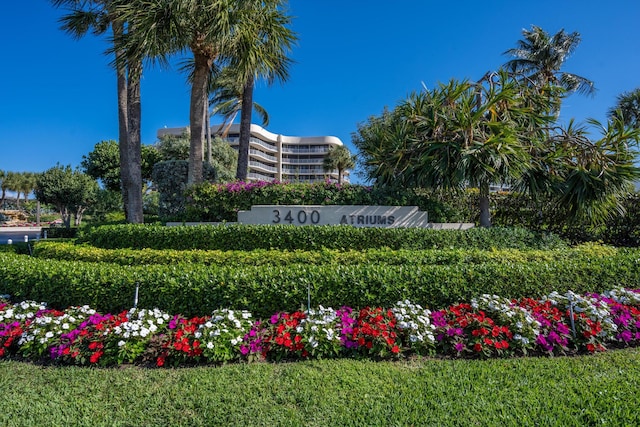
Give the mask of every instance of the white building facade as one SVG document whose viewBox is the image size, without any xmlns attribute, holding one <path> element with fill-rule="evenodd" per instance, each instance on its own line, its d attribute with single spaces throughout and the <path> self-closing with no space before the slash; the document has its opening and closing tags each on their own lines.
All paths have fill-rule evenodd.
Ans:
<svg viewBox="0 0 640 427">
<path fill-rule="evenodd" d="M 344 145 L 339 138 L 332 136 L 304 137 L 275 134 L 255 124 L 251 124 L 251 131 L 249 152 L 248 179 L 252 181 L 280 181 L 312 183 L 327 180 L 338 181 L 338 171 L 324 171 L 323 163 L 330 147 Z M 239 124 L 232 124 L 225 139 L 237 151 L 239 143 Z M 158 130 L 158 137 L 166 135 L 183 135 L 189 128 L 165 128 Z M 343 178 L 344 182 L 349 182 L 349 171 L 345 171 Z M 213 136 L 220 126 L 211 126 Z"/>
</svg>

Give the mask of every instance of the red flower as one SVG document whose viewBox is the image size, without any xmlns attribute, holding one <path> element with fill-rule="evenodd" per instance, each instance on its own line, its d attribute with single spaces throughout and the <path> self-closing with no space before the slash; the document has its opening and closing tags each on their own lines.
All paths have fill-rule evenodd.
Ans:
<svg viewBox="0 0 640 427">
<path fill-rule="evenodd" d="M 482 345 L 480 343 L 476 343 L 473 348 L 475 352 L 481 352 L 482 350 Z"/>
<path fill-rule="evenodd" d="M 396 354 L 400 352 L 400 350 L 398 346 L 396 345 L 394 345 L 391 350 L 392 353 Z"/>
<path fill-rule="evenodd" d="M 90 363 L 97 363 L 97 362 L 103 354 L 103 352 L 101 351 L 97 351 L 90 356 Z"/>
</svg>

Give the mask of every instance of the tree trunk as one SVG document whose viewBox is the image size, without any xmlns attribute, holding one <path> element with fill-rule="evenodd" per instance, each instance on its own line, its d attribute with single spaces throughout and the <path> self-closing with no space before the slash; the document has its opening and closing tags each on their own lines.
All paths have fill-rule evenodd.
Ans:
<svg viewBox="0 0 640 427">
<path fill-rule="evenodd" d="M 253 103 L 253 98 L 254 78 L 252 74 L 247 80 L 243 88 L 241 110 L 241 112 L 238 160 L 236 178 L 242 181 L 246 181 L 248 176 L 249 151 L 251 126 Z"/>
<path fill-rule="evenodd" d="M 143 223 L 142 183 L 141 168 L 141 111 L 140 88 L 140 81 L 142 70 L 142 65 L 141 61 L 137 61 L 129 60 L 128 64 L 129 68 L 128 73 L 127 95 L 128 118 L 128 135 L 126 148 L 128 164 L 121 164 L 121 170 L 125 169 L 124 175 L 127 179 L 122 183 L 126 187 L 127 199 L 127 221 L 130 223 Z"/>
<path fill-rule="evenodd" d="M 120 165 L 124 165 L 129 164 L 128 153 L 126 149 L 128 145 L 128 129 L 127 90 L 126 67 L 124 64 L 124 52 L 121 50 L 116 50 L 116 66 L 117 88 L 118 116 L 118 129 L 119 147 Z M 128 200 L 127 187 L 123 184 L 126 180 L 126 168 L 120 167 L 120 184 L 122 196 L 122 200 L 125 213 L 125 218 L 129 218 L 128 211 Z M 120 38 L 124 32 L 123 25 L 120 21 L 114 21 L 112 26 L 115 40 Z"/>
<path fill-rule="evenodd" d="M 479 222 L 481 227 L 491 227 L 490 205 L 489 202 L 489 183 L 481 183 L 479 190 L 479 201 L 480 215 Z"/>
<path fill-rule="evenodd" d="M 83 215 L 87 208 L 85 207 L 78 207 L 75 213 L 75 218 L 74 222 L 76 227 L 80 226 Z"/>
<path fill-rule="evenodd" d="M 204 120 L 205 96 L 208 92 L 208 81 L 212 63 L 212 59 L 201 53 L 194 52 L 195 67 L 193 75 L 190 102 L 190 150 L 188 170 L 188 184 L 195 184 L 203 181 L 203 150 Z"/>
<path fill-rule="evenodd" d="M 204 114 L 205 132 L 206 144 L 206 160 L 209 165 L 212 163 L 212 146 L 210 117 L 209 110 L 209 106 L 208 93 L 205 93 L 204 105 L 205 109 Z"/>
<path fill-rule="evenodd" d="M 71 216 L 66 206 L 58 205 L 58 209 L 61 215 L 62 220 L 65 227 L 66 228 L 70 228 L 71 224 L 70 225 L 71 220 Z"/>
</svg>

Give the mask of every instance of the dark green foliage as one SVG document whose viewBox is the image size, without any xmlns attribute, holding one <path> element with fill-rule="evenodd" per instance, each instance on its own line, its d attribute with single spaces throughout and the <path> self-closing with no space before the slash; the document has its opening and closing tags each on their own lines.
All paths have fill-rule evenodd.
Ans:
<svg viewBox="0 0 640 427">
<path fill-rule="evenodd" d="M 120 155 L 118 142 L 113 140 L 108 140 L 99 142 L 95 145 L 93 150 L 83 157 L 81 165 L 85 173 L 95 179 L 99 179 L 106 189 L 116 192 L 121 192 L 120 159 Z M 156 147 L 148 145 L 141 145 L 141 172 L 143 180 L 150 180 L 151 176 L 153 165 L 160 160 L 160 155 Z"/>
<path fill-rule="evenodd" d="M 446 248 L 487 249 L 493 248 L 536 249 L 551 249 L 565 246 L 564 242 L 556 236 L 544 233 L 538 233 L 519 228 L 474 228 L 462 231 L 456 230 L 440 230 L 413 228 L 359 228 L 347 226 L 291 226 L 253 225 L 183 226 L 171 227 L 144 225 L 114 225 L 99 227 L 88 232 L 83 239 L 95 246 L 105 248 L 142 248 L 165 249 L 242 250 L 269 249 L 292 250 L 344 249 L 361 250 L 373 248 L 408 249 L 414 250 Z"/>
<path fill-rule="evenodd" d="M 78 228 L 74 227 L 70 228 L 62 227 L 51 227 L 49 228 L 43 228 L 41 232 L 41 237 L 44 237 L 44 232 L 46 231 L 48 239 L 67 238 L 75 238 L 78 233 Z"/>
<path fill-rule="evenodd" d="M 474 207 L 466 195 L 451 197 L 450 193 L 388 187 L 369 187 L 360 185 L 340 184 L 322 182 L 310 184 L 292 183 L 232 183 L 221 185 L 212 185 L 208 183 L 191 187 L 187 194 L 188 201 L 184 221 L 237 221 L 237 211 L 248 210 L 253 205 L 278 205 L 289 204 L 312 205 L 367 205 L 416 206 L 428 212 L 432 222 L 467 222 Z"/>
<path fill-rule="evenodd" d="M 522 227 L 532 230 L 545 231 L 557 234 L 573 244 L 590 241 L 601 241 L 607 244 L 622 247 L 640 247 L 640 193 L 630 193 L 623 199 L 621 204 L 624 209 L 624 214 L 611 215 L 604 224 L 593 225 L 586 221 L 568 221 L 566 211 L 561 208 L 549 198 L 541 197 L 535 201 L 527 196 L 514 193 L 512 194 L 495 194 L 492 199 L 494 216 L 494 223 L 504 227 Z"/>
<path fill-rule="evenodd" d="M 361 251 L 349 250 L 325 249 L 314 251 L 297 250 L 293 251 L 272 250 L 234 251 L 208 250 L 132 249 L 104 249 L 86 245 L 78 245 L 71 242 L 62 242 L 58 241 L 38 241 L 34 248 L 34 256 L 46 259 L 113 263 L 128 266 L 136 265 L 189 263 L 209 265 L 227 266 L 258 265 L 285 266 L 296 264 L 332 265 L 360 265 L 364 264 L 379 265 L 429 265 L 480 264 L 490 262 L 517 262 L 521 263 L 568 260 L 586 255 L 603 257 L 617 254 L 617 248 L 591 244 L 569 249 L 545 250 L 528 250 L 506 249 L 499 250 L 463 249 L 393 250 L 387 248 L 369 249 Z"/>
<path fill-rule="evenodd" d="M 295 310 L 306 304 L 308 290 L 313 305 L 362 307 L 367 306 L 389 306 L 399 300 L 407 299 L 434 308 L 470 299 L 483 293 L 496 294 L 508 297 L 540 297 L 554 291 L 564 292 L 570 290 L 580 293 L 603 291 L 621 285 L 634 288 L 640 285 L 640 258 L 637 250 L 621 250 L 614 255 L 606 257 L 587 253 L 570 259 L 525 262 L 495 261 L 479 264 L 415 265 L 391 265 L 367 263 L 352 265 L 327 264 L 323 265 L 293 264 L 285 267 L 268 265 L 212 266 L 192 264 L 152 265 L 132 267 L 103 263 L 56 261 L 0 252 L 0 293 L 9 294 L 19 300 L 29 299 L 47 302 L 57 308 L 87 304 L 102 312 L 116 312 L 132 307 L 136 284 L 140 285 L 140 307 L 150 308 L 157 307 L 166 311 L 190 316 L 207 314 L 217 308 L 248 309 L 260 318 L 281 310 Z"/>
<path fill-rule="evenodd" d="M 95 203 L 99 187 L 96 181 L 88 175 L 76 170 L 72 170 L 70 166 L 65 167 L 58 165 L 38 175 L 37 184 L 35 191 L 36 198 L 43 203 L 54 205 L 62 217 L 63 222 L 66 227 L 70 227 L 71 217 L 74 216 L 76 225 L 80 224 L 83 212 L 92 204 Z"/>
<path fill-rule="evenodd" d="M 157 163 L 153 166 L 152 179 L 156 186 L 159 193 L 158 209 L 158 213 L 161 217 L 168 218 L 174 218 L 182 214 L 185 208 L 185 199 L 184 194 L 187 187 L 188 165 L 188 160 L 170 160 Z M 216 172 L 208 163 L 203 163 L 203 173 L 205 179 L 215 180 Z"/>
</svg>

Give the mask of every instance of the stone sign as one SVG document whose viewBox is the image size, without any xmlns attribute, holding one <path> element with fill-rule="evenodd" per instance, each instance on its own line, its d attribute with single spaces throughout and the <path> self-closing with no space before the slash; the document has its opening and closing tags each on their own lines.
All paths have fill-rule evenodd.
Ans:
<svg viewBox="0 0 640 427">
<path fill-rule="evenodd" d="M 419 211 L 418 207 L 394 206 L 365 206 L 343 205 L 253 205 L 250 211 L 238 211 L 238 223 L 245 224 L 321 225 L 348 225 L 358 227 L 383 227 L 387 228 L 400 227 L 415 227 L 430 228 L 427 212 Z"/>
</svg>

